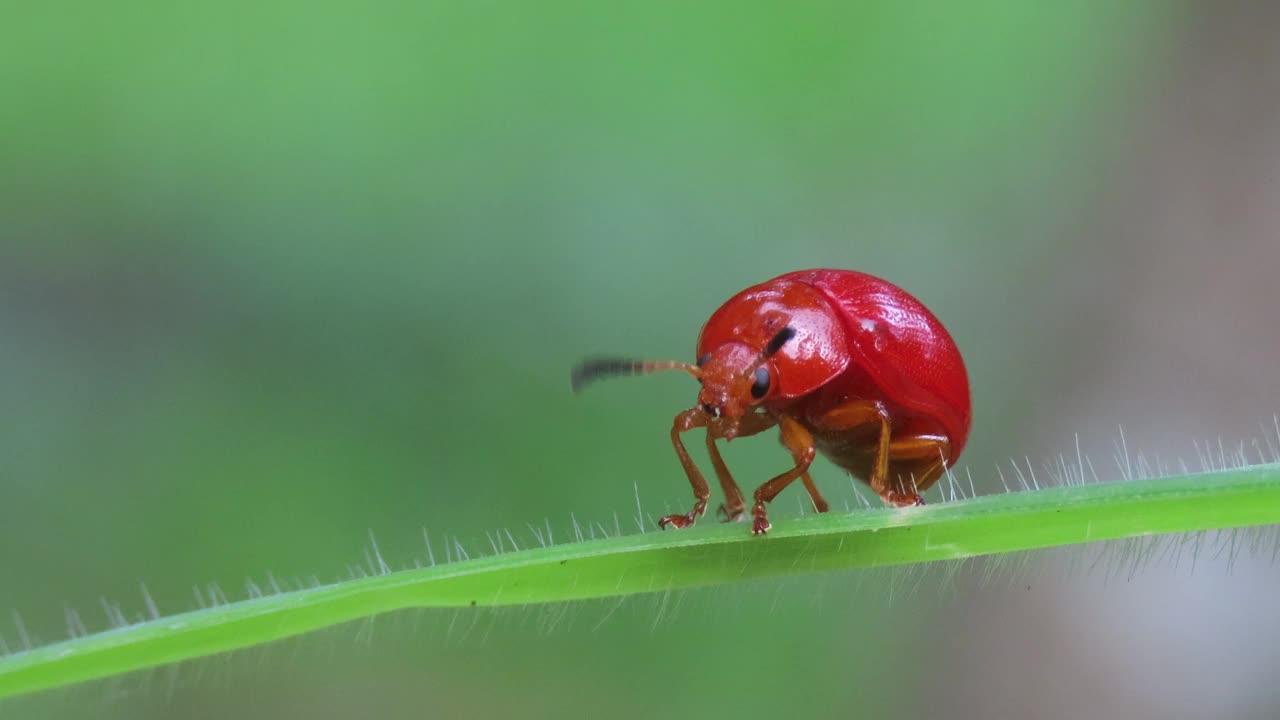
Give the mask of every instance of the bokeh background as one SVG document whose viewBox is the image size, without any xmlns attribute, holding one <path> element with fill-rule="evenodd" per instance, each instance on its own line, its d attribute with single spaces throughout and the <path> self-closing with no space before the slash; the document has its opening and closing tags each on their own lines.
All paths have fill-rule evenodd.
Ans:
<svg viewBox="0 0 1280 720">
<path fill-rule="evenodd" d="M 854 267 L 895 280 L 934 308 L 964 349 L 974 390 L 975 430 L 963 462 L 983 492 L 997 490 L 996 463 L 1073 452 L 1076 434 L 1105 478 L 1121 424 L 1131 448 L 1195 459 L 1194 441 L 1248 442 L 1280 409 L 1280 91 L 1280 11 L 1268 3 L 970 1 L 963 3 L 298 3 L 31 3 L 0 6 L 0 638 L 61 639 L 66 606 L 102 628 L 101 599 L 142 614 L 142 582 L 164 613 L 195 607 L 193 585 L 243 597 L 245 577 L 338 579 L 362 562 L 372 529 L 387 561 L 402 567 L 421 554 L 421 527 L 483 551 L 486 530 L 579 519 L 630 524 L 637 490 L 647 513 L 686 507 L 690 493 L 666 440 L 671 416 L 693 400 L 691 383 L 673 375 L 612 384 L 571 397 L 566 369 L 585 353 L 606 352 L 689 359 L 702 320 L 742 286 L 806 266 Z M 0 704 L 2 716 L 127 718 L 570 717 L 1275 717 L 1280 711 L 1275 567 L 1263 558 L 1205 559 L 1194 575 L 1159 563 L 1131 579 L 1104 572 L 1060 573 L 1052 557 L 1000 584 L 842 575 L 687 592 L 672 602 L 650 598 L 476 617 L 407 612 L 220 659 Z M 726 455 L 744 481 L 782 467 L 775 442 L 737 442 Z M 854 500 L 846 480 L 824 462 L 815 474 L 837 507 Z"/>
</svg>

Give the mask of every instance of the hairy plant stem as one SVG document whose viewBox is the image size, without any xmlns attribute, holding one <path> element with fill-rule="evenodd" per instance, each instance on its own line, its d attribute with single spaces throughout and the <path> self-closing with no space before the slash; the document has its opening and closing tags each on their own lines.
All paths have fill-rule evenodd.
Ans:
<svg viewBox="0 0 1280 720">
<path fill-rule="evenodd" d="M 696 528 L 673 532 L 654 532 L 516 551 L 420 569 L 387 573 L 304 590 L 284 592 L 134 624 L 0 657 L 0 698 L 257 645 L 379 613 L 414 607 L 454 608 L 523 605 L 635 594 L 817 572 L 923 563 L 1149 535 L 1280 524 L 1280 465 L 1266 465 L 1188 476 L 1064 487 L 1002 494 L 908 509 L 879 509 L 811 516 L 777 523 L 768 537 L 752 537 L 744 524 L 720 525 L 705 520 Z"/>
</svg>

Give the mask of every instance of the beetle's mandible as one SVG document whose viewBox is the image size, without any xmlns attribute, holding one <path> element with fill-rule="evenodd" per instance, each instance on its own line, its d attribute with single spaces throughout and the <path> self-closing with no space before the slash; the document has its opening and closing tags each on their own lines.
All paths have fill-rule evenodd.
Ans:
<svg viewBox="0 0 1280 720">
<path fill-rule="evenodd" d="M 676 415 L 670 437 L 696 500 L 690 512 L 663 517 L 660 526 L 689 527 L 704 513 L 711 493 L 707 482 L 687 452 L 680 435 L 695 428 L 706 428 L 706 446 L 726 501 L 718 509 L 725 522 L 741 519 L 747 508 L 744 496 L 722 459 L 715 442 L 748 436 L 778 427 L 782 444 L 791 454 L 794 466 L 761 484 L 753 493 L 752 532 L 762 535 L 771 528 L 765 505 L 799 478 L 819 513 L 829 508 L 810 476 L 809 467 L 818 452 L 871 487 L 888 505 L 922 505 L 921 496 L 960 456 L 970 430 L 971 410 L 967 373 L 958 348 L 947 330 L 923 304 L 897 285 L 864 273 L 834 269 L 816 269 L 787 273 L 739 292 L 714 312 L 701 330 L 693 363 L 605 358 L 588 359 L 574 368 L 571 379 L 574 392 L 597 377 L 683 369 L 702 383 L 695 406 Z"/>
</svg>

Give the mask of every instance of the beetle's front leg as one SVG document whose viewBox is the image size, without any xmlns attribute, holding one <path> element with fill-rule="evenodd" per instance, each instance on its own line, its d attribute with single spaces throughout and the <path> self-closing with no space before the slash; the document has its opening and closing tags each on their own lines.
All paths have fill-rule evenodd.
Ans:
<svg viewBox="0 0 1280 720">
<path fill-rule="evenodd" d="M 717 437 L 714 427 L 710 427 L 706 437 L 706 443 L 709 455 L 725 496 L 725 502 L 720 505 L 718 512 L 724 522 L 735 522 L 742 518 L 746 505 L 741 491 L 724 462 L 716 445 Z M 748 437 L 764 431 L 777 425 L 779 421 L 778 417 L 766 412 L 753 412 L 742 417 L 737 423 L 735 438 Z"/>
<path fill-rule="evenodd" d="M 680 435 L 692 429 L 707 426 L 707 416 L 699 409 L 693 408 L 682 412 L 675 417 L 671 433 L 674 449 L 692 487 L 695 498 L 695 505 L 687 514 L 675 514 L 664 517 L 659 521 L 659 526 L 664 529 L 669 525 L 679 529 L 694 525 L 697 517 L 704 515 L 710 495 L 710 487 L 683 445 Z"/>
</svg>

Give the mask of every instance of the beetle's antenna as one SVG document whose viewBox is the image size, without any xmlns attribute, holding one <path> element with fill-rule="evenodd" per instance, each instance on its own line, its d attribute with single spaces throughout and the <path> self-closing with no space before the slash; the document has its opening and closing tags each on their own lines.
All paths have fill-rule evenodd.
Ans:
<svg viewBox="0 0 1280 720">
<path fill-rule="evenodd" d="M 586 385 L 598 379 L 608 377 L 637 375 L 669 370 L 683 370 L 696 378 L 700 378 L 700 370 L 696 365 L 673 361 L 649 361 L 615 357 L 603 357 L 584 360 L 571 370 L 571 388 L 576 394 Z"/>
</svg>

